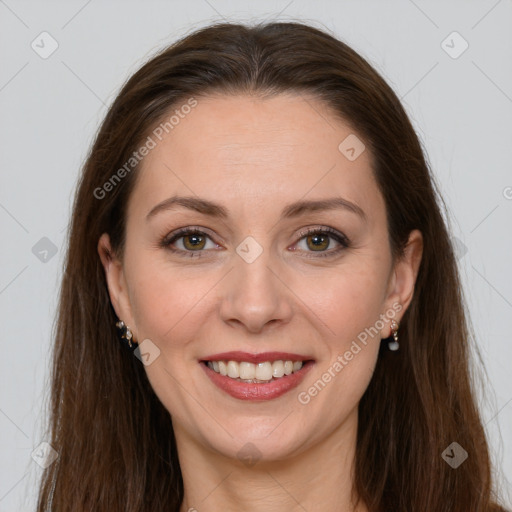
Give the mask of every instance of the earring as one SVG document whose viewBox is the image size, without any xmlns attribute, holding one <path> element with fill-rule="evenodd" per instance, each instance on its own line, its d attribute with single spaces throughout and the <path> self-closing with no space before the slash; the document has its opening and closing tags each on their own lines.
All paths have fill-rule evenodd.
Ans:
<svg viewBox="0 0 512 512">
<path fill-rule="evenodd" d="M 118 338 L 122 342 L 125 347 L 132 349 L 136 343 L 133 339 L 133 335 L 130 329 L 124 322 L 120 320 L 116 324 Z"/>
<path fill-rule="evenodd" d="M 392 320 L 391 324 L 393 339 L 393 341 L 388 342 L 388 346 L 389 350 L 393 351 L 397 351 L 399 348 L 398 337 L 398 333 L 397 335 L 399 325 L 398 324 L 395 320 Z"/>
</svg>

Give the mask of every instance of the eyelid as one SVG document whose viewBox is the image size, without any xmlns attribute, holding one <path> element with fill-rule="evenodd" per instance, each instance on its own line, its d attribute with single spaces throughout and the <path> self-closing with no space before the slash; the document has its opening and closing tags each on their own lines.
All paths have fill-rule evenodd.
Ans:
<svg viewBox="0 0 512 512">
<path fill-rule="evenodd" d="M 326 226 L 310 226 L 312 227 L 303 228 L 297 235 L 300 239 L 311 234 L 322 233 L 326 233 L 330 235 L 335 239 L 339 239 L 340 243 L 345 243 L 348 245 L 349 241 L 347 237 L 342 233 L 338 231 L 333 228 Z"/>
</svg>

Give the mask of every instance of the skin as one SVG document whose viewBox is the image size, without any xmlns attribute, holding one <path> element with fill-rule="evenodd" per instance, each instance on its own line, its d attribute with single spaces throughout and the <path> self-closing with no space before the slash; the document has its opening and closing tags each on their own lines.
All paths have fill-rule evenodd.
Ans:
<svg viewBox="0 0 512 512">
<path fill-rule="evenodd" d="M 353 131 L 316 99 L 287 93 L 265 99 L 247 96 L 209 96 L 198 99 L 198 105 L 145 158 L 128 206 L 126 248 L 122 259 L 112 254 L 107 233 L 99 239 L 98 249 L 106 274 L 111 301 L 119 318 L 129 325 L 136 341 L 150 339 L 161 352 L 145 369 L 154 391 L 172 416 L 186 492 L 181 512 L 194 508 L 200 511 L 354 510 L 350 496 L 358 419 L 357 406 L 371 379 L 377 359 L 380 339 L 391 335 L 389 311 L 401 308 L 393 318 L 399 322 L 410 302 L 422 254 L 422 236 L 413 230 L 403 258 L 393 263 L 388 239 L 385 204 L 372 173 L 369 150 L 350 162 L 337 147 Z M 256 353 L 277 350 L 309 355 L 316 363 L 299 387 L 274 400 L 253 403 L 235 399 L 212 384 L 198 362 L 209 355 L 233 349 Z M 365 329 L 375 325 L 381 314 L 386 316 L 384 325 L 317 395 L 305 405 L 298 400 L 297 393 L 308 390 Z M 196 196 L 221 204 L 229 211 L 229 218 L 222 220 L 181 207 L 160 212 L 147 220 L 147 213 L 157 204 L 173 195 Z M 293 201 L 323 199 L 340 196 L 362 208 L 367 220 L 346 209 L 324 210 L 280 220 L 281 209 Z M 190 238 L 176 240 L 172 246 L 183 251 L 183 257 L 158 244 L 170 233 L 188 225 L 201 227 L 208 237 L 199 258 L 186 257 L 195 250 Z M 333 238 L 321 239 L 322 250 L 334 254 L 325 258 L 301 230 L 306 227 L 330 227 L 348 237 L 350 245 L 334 255 L 340 244 Z M 235 250 L 248 235 L 254 238 L 264 251 L 253 263 L 247 263 Z M 250 467 L 236 456 L 248 442 L 257 447 L 256 464 Z M 363 503 L 356 510 L 367 511 Z"/>
</svg>

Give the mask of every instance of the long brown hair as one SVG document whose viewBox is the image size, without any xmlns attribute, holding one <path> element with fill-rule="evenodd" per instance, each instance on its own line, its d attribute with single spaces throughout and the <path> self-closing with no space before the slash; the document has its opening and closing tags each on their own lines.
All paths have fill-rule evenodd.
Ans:
<svg viewBox="0 0 512 512">
<path fill-rule="evenodd" d="M 116 317 L 108 295 L 104 273 L 96 248 L 101 233 L 109 233 L 113 249 L 121 258 L 124 246 L 126 205 L 137 176 L 137 164 L 114 183 L 112 176 L 129 161 L 148 135 L 177 104 L 212 93 L 273 95 L 285 92 L 313 95 L 354 128 L 372 153 L 374 175 L 385 200 L 391 248 L 395 258 L 399 257 L 411 230 L 420 229 L 424 239 L 423 256 L 412 301 L 401 322 L 399 354 L 381 351 L 374 375 L 360 403 L 354 490 L 372 512 L 484 512 L 504 510 L 494 503 L 490 459 L 485 434 L 475 399 L 476 388 L 471 375 L 470 336 L 454 252 L 442 214 L 442 202 L 414 130 L 397 96 L 370 64 L 348 46 L 323 31 L 301 23 L 270 23 L 251 26 L 223 23 L 198 30 L 157 54 L 128 80 L 110 108 L 87 157 L 75 197 L 55 334 L 48 441 L 60 456 L 43 474 L 37 511 L 43 512 L 51 501 L 51 511 L 178 511 L 183 498 L 183 486 L 170 415 L 152 390 L 140 361 L 121 348 L 115 332 Z M 457 469 L 450 467 L 440 454 L 455 441 L 470 455 Z"/>
</svg>

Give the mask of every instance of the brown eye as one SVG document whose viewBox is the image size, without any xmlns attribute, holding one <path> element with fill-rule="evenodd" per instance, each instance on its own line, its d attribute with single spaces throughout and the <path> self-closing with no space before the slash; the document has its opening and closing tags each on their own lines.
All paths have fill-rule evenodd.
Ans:
<svg viewBox="0 0 512 512">
<path fill-rule="evenodd" d="M 199 250 L 203 249 L 206 243 L 206 237 L 196 234 L 192 234 L 181 237 L 183 238 L 183 243 L 184 247 L 188 250 Z"/>
<path fill-rule="evenodd" d="M 196 228 L 184 228 L 166 237 L 161 241 L 160 245 L 165 248 L 178 255 L 185 255 L 190 257 L 203 256 L 210 249 L 217 249 L 220 247 L 204 232 Z"/>
<path fill-rule="evenodd" d="M 330 236 L 323 234 L 314 234 L 306 237 L 306 240 L 308 248 L 314 251 L 323 251 L 329 247 Z"/>
<path fill-rule="evenodd" d="M 347 237 L 339 232 L 329 227 L 306 229 L 300 233 L 301 238 L 295 246 L 307 257 L 321 257 L 336 256 L 351 245 Z"/>
</svg>

